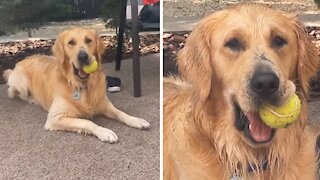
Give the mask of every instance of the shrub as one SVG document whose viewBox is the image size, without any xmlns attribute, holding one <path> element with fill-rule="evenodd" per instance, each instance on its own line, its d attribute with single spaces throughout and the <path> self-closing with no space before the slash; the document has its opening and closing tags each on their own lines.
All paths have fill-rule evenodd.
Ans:
<svg viewBox="0 0 320 180">
<path fill-rule="evenodd" d="M 102 7 L 101 12 L 101 16 L 104 21 L 107 22 L 107 25 L 113 28 L 117 28 L 119 25 L 120 18 L 121 4 L 121 0 L 105 0 L 105 1 Z"/>
<path fill-rule="evenodd" d="M 319 10 L 320 7 L 320 0 L 314 0 L 314 1 L 317 6 Z"/>
<path fill-rule="evenodd" d="M 54 20 L 61 20 L 69 18 L 72 18 L 72 6 L 69 0 L 1 0 L 0 5 L 0 32 L 12 33 L 21 30 L 27 31 L 31 34 L 30 32 L 37 29 L 46 22 Z"/>
<path fill-rule="evenodd" d="M 46 9 L 42 14 L 48 21 L 61 21 L 65 20 L 72 19 L 76 16 L 75 13 L 75 12 L 72 6 L 72 2 L 71 2 L 68 0 L 58 0 L 54 1 L 51 1 L 47 8 Z"/>
</svg>

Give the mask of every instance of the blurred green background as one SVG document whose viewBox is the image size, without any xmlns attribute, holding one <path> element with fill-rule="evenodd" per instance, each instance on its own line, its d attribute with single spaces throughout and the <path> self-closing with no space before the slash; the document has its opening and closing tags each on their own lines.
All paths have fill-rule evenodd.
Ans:
<svg viewBox="0 0 320 180">
<path fill-rule="evenodd" d="M 118 24 L 120 14 L 120 10 L 121 0 L 0 0 L 0 35 L 7 35 L 12 34 L 18 31 L 24 31 L 29 32 L 31 37 L 31 32 L 37 29 L 41 26 L 49 22 L 76 20 L 84 19 L 101 18 L 107 23 L 109 27 L 116 28 Z"/>
</svg>

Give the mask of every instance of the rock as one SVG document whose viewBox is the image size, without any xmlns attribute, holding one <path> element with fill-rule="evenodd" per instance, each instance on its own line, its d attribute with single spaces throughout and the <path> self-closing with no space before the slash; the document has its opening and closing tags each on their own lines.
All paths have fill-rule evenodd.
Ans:
<svg viewBox="0 0 320 180">
<path fill-rule="evenodd" d="M 185 38 L 186 39 L 184 36 L 178 35 L 173 35 L 174 40 L 179 43 L 184 42 L 185 42 Z"/>
<path fill-rule="evenodd" d="M 170 37 L 168 41 L 171 42 L 169 41 L 174 41 L 175 40 L 173 36 L 171 37 Z"/>
<path fill-rule="evenodd" d="M 170 38 L 172 35 L 172 33 L 164 33 L 163 36 L 163 38 Z"/>
<path fill-rule="evenodd" d="M 168 48 L 172 50 L 176 49 L 175 48 L 173 44 L 169 44 Z"/>
<path fill-rule="evenodd" d="M 312 30 L 309 34 L 309 35 L 313 36 L 316 32 L 316 30 Z"/>
<path fill-rule="evenodd" d="M 169 49 L 169 45 L 165 44 L 163 46 L 163 50 L 168 50 Z"/>
</svg>

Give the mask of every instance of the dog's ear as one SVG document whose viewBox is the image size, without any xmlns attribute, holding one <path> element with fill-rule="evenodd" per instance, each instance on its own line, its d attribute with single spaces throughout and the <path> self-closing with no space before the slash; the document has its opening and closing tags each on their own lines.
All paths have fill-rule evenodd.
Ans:
<svg viewBox="0 0 320 180">
<path fill-rule="evenodd" d="M 64 35 L 66 33 L 62 32 L 64 33 L 59 34 L 52 48 L 52 52 L 54 57 L 55 57 L 55 59 L 59 61 L 62 66 L 65 66 L 66 64 L 66 59 L 64 47 L 64 41 L 63 43 Z"/>
<path fill-rule="evenodd" d="M 309 92 L 309 87 L 310 79 L 316 75 L 319 69 L 320 62 L 319 59 L 316 47 L 315 46 L 312 42 L 312 38 L 309 36 L 305 27 L 295 19 L 294 21 L 296 37 L 297 37 L 298 48 L 297 52 L 298 58 L 297 69 L 298 87 L 298 91 L 305 100 L 308 96 Z"/>
<path fill-rule="evenodd" d="M 222 13 L 216 13 L 206 18 L 199 22 L 199 23 L 188 37 L 186 41 L 185 47 L 179 52 L 177 61 L 180 74 L 187 80 L 193 84 L 197 89 L 197 95 L 203 103 L 207 99 L 210 93 L 211 87 L 213 70 L 212 61 L 213 61 L 212 56 L 214 50 L 211 46 L 211 40 L 213 33 L 214 29 L 217 25 L 222 19 Z"/>
<path fill-rule="evenodd" d="M 105 50 L 105 46 L 103 41 L 102 38 L 101 39 L 97 33 L 96 35 L 96 54 L 97 58 L 100 62 L 101 64 L 102 58 L 103 53 L 104 55 Z"/>
</svg>

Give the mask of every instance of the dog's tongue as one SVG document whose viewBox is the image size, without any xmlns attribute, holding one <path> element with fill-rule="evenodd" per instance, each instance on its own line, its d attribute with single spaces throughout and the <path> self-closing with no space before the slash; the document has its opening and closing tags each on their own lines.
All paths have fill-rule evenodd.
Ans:
<svg viewBox="0 0 320 180">
<path fill-rule="evenodd" d="M 85 73 L 80 67 L 79 71 L 79 75 L 81 78 L 85 78 L 89 75 L 86 73 Z"/>
<path fill-rule="evenodd" d="M 272 132 L 272 128 L 271 128 L 264 123 L 259 116 L 258 113 L 250 112 L 249 111 L 246 115 L 247 118 L 250 124 L 249 125 L 249 130 L 252 138 L 257 142 L 263 142 L 267 141 L 271 138 Z"/>
</svg>

